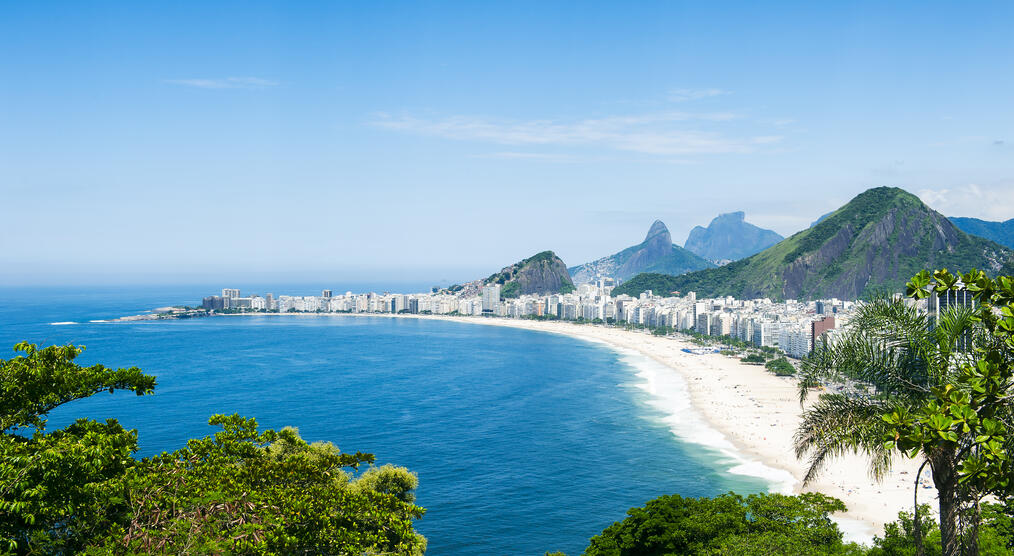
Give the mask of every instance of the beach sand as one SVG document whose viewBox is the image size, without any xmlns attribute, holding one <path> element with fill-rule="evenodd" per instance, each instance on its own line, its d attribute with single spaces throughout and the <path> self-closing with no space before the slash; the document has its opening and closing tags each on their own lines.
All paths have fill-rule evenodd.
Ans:
<svg viewBox="0 0 1014 556">
<path fill-rule="evenodd" d="M 679 436 L 681 428 L 703 428 L 711 438 L 701 443 L 727 453 L 734 452 L 739 462 L 729 471 L 765 477 L 772 483 L 772 491 L 787 494 L 818 492 L 840 499 L 846 504 L 848 511 L 835 517 L 848 540 L 869 543 L 874 535 L 882 535 L 884 523 L 896 520 L 899 511 L 911 511 L 915 476 L 920 462 L 898 456 L 886 477 L 879 484 L 869 477 L 867 459 L 860 455 L 847 455 L 829 462 L 817 479 L 804 486 L 802 480 L 807 468 L 806 461 L 797 459 L 791 444 L 804 408 L 800 406 L 797 382 L 794 378 L 777 377 L 760 366 L 741 363 L 738 359 L 718 354 L 691 354 L 681 350 L 694 345 L 679 339 L 658 337 L 642 331 L 627 331 L 619 328 L 562 322 L 495 318 L 374 314 L 332 314 L 336 316 L 377 316 L 438 319 L 481 325 L 505 326 L 560 334 L 609 345 L 622 353 L 639 355 L 660 364 L 637 375 L 648 384 L 641 385 L 655 398 L 653 405 L 674 416 L 672 429 Z M 920 486 L 918 496 L 921 503 L 936 504 L 936 491 Z M 656 396 L 655 387 L 668 384 L 671 391 L 674 380 L 680 395 Z M 922 474 L 923 484 L 930 485 L 928 468 Z M 686 407 L 684 388 L 691 404 Z M 679 415 L 688 411 L 697 413 L 693 416 Z M 809 399 L 816 400 L 816 392 Z"/>
<path fill-rule="evenodd" d="M 611 327 L 560 322 L 507 319 L 438 317 L 461 322 L 514 327 L 556 333 L 599 342 L 640 354 L 678 373 L 686 383 L 692 406 L 709 425 L 727 438 L 741 455 L 773 470 L 757 470 L 757 475 L 769 475 L 775 484 L 773 490 L 788 494 L 811 491 L 823 493 L 844 501 L 849 511 L 836 519 L 848 539 L 868 543 L 874 535 L 882 535 L 884 523 L 896 520 L 899 510 L 911 511 L 915 476 L 920 462 L 899 456 L 887 476 L 879 484 L 869 477 L 867 459 L 860 455 L 848 455 L 830 462 L 816 480 L 805 486 L 801 483 L 807 469 L 806 461 L 797 459 L 791 444 L 804 408 L 800 406 L 797 382 L 794 378 L 777 377 L 760 366 L 743 364 L 738 359 L 718 354 L 696 355 L 681 350 L 695 345 L 678 339 L 659 337 L 640 331 L 628 331 Z M 919 501 L 935 506 L 936 494 L 934 489 L 919 487 Z M 923 470 L 923 484 L 931 484 L 928 470 Z M 816 400 L 816 392 L 808 400 Z"/>
</svg>

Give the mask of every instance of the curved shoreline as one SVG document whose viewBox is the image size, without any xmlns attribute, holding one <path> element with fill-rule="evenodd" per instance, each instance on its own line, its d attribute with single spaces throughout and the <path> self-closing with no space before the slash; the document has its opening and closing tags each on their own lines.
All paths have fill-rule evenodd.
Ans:
<svg viewBox="0 0 1014 556">
<path fill-rule="evenodd" d="M 796 460 L 791 440 L 802 415 L 795 378 L 779 378 L 758 366 L 742 364 L 738 359 L 716 354 L 697 355 L 681 351 L 693 345 L 680 339 L 657 337 L 642 331 L 628 331 L 611 327 L 555 321 L 381 313 L 242 313 L 228 316 L 369 317 L 428 319 L 482 325 L 503 326 L 558 334 L 606 345 L 622 356 L 634 353 L 658 364 L 660 369 L 672 371 L 684 383 L 689 404 L 678 403 L 672 396 L 667 399 L 647 389 L 655 407 L 672 418 L 670 429 L 681 440 L 715 450 L 741 462 L 741 466 L 730 466 L 729 473 L 758 477 L 772 484 L 771 491 L 784 493 L 819 492 L 843 500 L 849 512 L 834 517 L 849 541 L 869 543 L 874 535 L 881 535 L 884 524 L 895 520 L 899 511 L 910 509 L 917 462 L 899 459 L 881 483 L 873 483 L 867 474 L 868 464 L 862 456 L 848 455 L 831 461 L 817 479 L 804 487 L 801 481 L 806 471 L 805 461 Z M 679 415 L 688 405 L 704 425 L 723 437 L 729 446 L 715 447 L 722 439 L 693 439 L 674 427 L 686 418 Z M 920 501 L 930 503 L 936 491 L 920 489 Z M 647 380 L 637 363 L 623 361 L 634 369 L 637 380 Z"/>
<path fill-rule="evenodd" d="M 744 473 L 769 480 L 777 493 L 818 492 L 841 499 L 848 508 L 848 512 L 834 517 L 849 541 L 869 543 L 875 535 L 883 535 L 883 524 L 896 520 L 899 512 L 910 508 L 918 461 L 898 458 L 882 483 L 875 483 L 869 476 L 867 459 L 858 455 L 847 455 L 829 462 L 817 479 L 804 486 L 802 481 L 807 469 L 806 462 L 796 459 L 792 443 L 803 409 L 798 400 L 797 380 L 778 377 L 758 366 L 743 364 L 738 359 L 716 354 L 697 355 L 681 351 L 693 345 L 683 340 L 653 336 L 649 333 L 588 324 L 580 325 L 568 322 L 443 316 L 420 317 L 469 323 L 512 327 L 561 334 L 580 339 L 604 343 L 614 348 L 633 351 L 675 372 L 686 383 L 690 406 L 703 421 L 731 443 L 736 457 L 762 467 Z M 929 502 L 936 494 L 932 489 L 920 490 L 920 501 Z M 702 443 L 677 434 L 682 439 L 698 444 Z M 680 408 L 659 408 L 667 413 Z"/>
</svg>

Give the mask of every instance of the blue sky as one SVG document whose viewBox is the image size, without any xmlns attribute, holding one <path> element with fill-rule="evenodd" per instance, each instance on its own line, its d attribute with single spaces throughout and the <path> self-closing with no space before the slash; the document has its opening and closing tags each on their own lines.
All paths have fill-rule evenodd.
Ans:
<svg viewBox="0 0 1014 556">
<path fill-rule="evenodd" d="M 747 220 L 787 236 L 871 186 L 894 185 L 913 191 L 944 214 L 1002 220 L 1014 217 L 1014 3 L 992 3 L 593 3 L 583 2 L 451 3 L 186 3 L 5 3 L 0 21 L 0 140 L 0 283 L 248 280 L 467 280 L 544 249 L 553 249 L 573 266 L 638 242 L 656 217 L 667 223 L 677 243 L 719 213 L 744 209 Z"/>
</svg>

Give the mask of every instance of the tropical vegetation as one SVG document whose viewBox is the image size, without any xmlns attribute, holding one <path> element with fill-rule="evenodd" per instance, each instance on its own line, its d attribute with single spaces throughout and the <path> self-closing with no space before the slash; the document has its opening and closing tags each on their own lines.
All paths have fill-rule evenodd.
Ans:
<svg viewBox="0 0 1014 556">
<path fill-rule="evenodd" d="M 422 554 L 427 543 L 411 526 L 425 511 L 413 503 L 417 478 L 406 469 L 390 466 L 372 467 L 356 474 L 361 465 L 374 463 L 371 453 L 343 453 L 329 443 L 307 444 L 294 429 L 260 430 L 254 419 L 216 414 L 208 421 L 222 429 L 212 436 L 189 441 L 183 449 L 137 460 L 138 431 L 124 429 L 114 418 L 103 422 L 82 418 L 59 430 L 47 430 L 47 415 L 59 406 L 103 392 L 130 391 L 138 395 L 152 394 L 157 380 L 137 368 L 111 369 L 101 365 L 81 366 L 74 362 L 84 348 L 71 345 L 43 347 L 21 342 L 14 348 L 21 354 L 0 364 L 0 553 L 28 554 L 89 553 L 145 554 L 152 553 L 209 554 L 239 553 L 332 554 Z"/>
<path fill-rule="evenodd" d="M 871 475 L 879 479 L 890 467 L 893 456 L 919 457 L 928 468 L 938 494 L 942 555 L 979 554 L 978 528 L 981 521 L 981 502 L 987 495 L 1007 499 L 1012 493 L 1014 470 L 1009 454 L 1014 447 L 1014 377 L 1014 283 L 1007 275 L 992 279 L 979 270 L 958 276 L 943 269 L 932 274 L 921 272 L 907 284 L 907 295 L 914 299 L 969 295 L 975 300 L 929 315 L 902 298 L 879 298 L 863 305 L 841 339 L 819 348 L 803 365 L 799 396 L 805 400 L 812 388 L 829 381 L 851 385 L 846 391 L 823 393 L 805 413 L 796 435 L 796 455 L 809 457 L 809 469 L 803 481 L 811 481 L 830 459 L 850 451 L 868 455 Z M 916 545 L 923 544 L 919 515 L 914 516 Z"/>
<path fill-rule="evenodd" d="M 865 191 L 812 227 L 801 231 L 759 253 L 723 266 L 676 276 L 663 274 L 637 275 L 613 290 L 613 295 L 627 294 L 635 297 L 649 289 L 658 294 L 695 291 L 699 297 L 734 296 L 741 299 L 768 298 L 775 300 L 832 298 L 853 299 L 866 297 L 878 291 L 900 291 L 909 277 L 926 268 L 980 268 L 1002 273 L 1004 264 L 1014 264 L 1014 251 L 991 241 L 963 232 L 944 216 L 926 206 L 918 197 L 898 188 L 879 187 Z"/>
</svg>

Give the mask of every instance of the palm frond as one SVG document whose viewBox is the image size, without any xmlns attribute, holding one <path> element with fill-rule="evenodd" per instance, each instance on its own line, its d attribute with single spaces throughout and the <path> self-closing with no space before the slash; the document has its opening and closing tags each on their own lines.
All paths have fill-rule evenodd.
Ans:
<svg viewBox="0 0 1014 556">
<path fill-rule="evenodd" d="M 804 412 L 802 421 L 794 436 L 794 447 L 797 459 L 809 455 L 809 467 L 803 481 L 805 485 L 814 479 L 823 469 L 829 460 L 850 453 L 864 453 L 870 458 L 870 476 L 879 481 L 891 466 L 891 452 L 885 449 L 882 440 L 887 428 L 880 417 L 889 406 L 884 402 L 873 398 L 848 396 L 843 394 L 823 394 L 811 408 Z"/>
<path fill-rule="evenodd" d="M 840 383 L 858 381 L 870 384 L 880 391 L 907 397 L 923 397 L 932 385 L 932 360 L 927 356 L 934 344 L 926 316 L 904 303 L 893 299 L 876 299 L 859 307 L 856 316 L 848 325 L 839 339 L 830 345 L 818 346 L 813 355 L 803 363 L 800 375 L 800 399 L 805 400 L 809 387 L 827 381 Z"/>
</svg>

